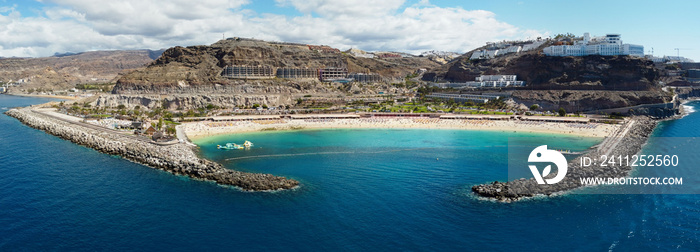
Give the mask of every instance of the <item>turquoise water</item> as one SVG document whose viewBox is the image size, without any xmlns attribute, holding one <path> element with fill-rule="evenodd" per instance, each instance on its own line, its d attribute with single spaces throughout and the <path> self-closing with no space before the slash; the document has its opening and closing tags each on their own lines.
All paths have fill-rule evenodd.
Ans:
<svg viewBox="0 0 700 252">
<path fill-rule="evenodd" d="M 27 127 L 4 115 L 0 115 L 0 209 L 0 250 L 174 250 L 178 251 L 205 250 L 370 250 L 597 250 L 629 251 L 646 250 L 699 250 L 700 214 L 697 195 L 569 195 L 504 204 L 477 199 L 470 194 L 471 185 L 507 178 L 507 137 L 522 136 L 540 138 L 544 135 L 447 130 L 327 130 L 253 133 L 200 139 L 200 154 L 233 169 L 276 174 L 300 180 L 302 186 L 296 190 L 270 193 L 251 193 L 171 175 L 82 147 Z M 700 115 L 692 114 L 680 120 L 664 123 L 654 134 L 668 136 L 700 136 L 697 127 Z M 569 137 L 558 137 L 560 148 L 583 149 L 593 144 L 598 140 Z M 41 103 L 46 99 L 0 96 L 0 108 Z M 215 149 L 216 143 L 254 141 L 255 147 L 249 150 L 227 151 Z"/>
</svg>

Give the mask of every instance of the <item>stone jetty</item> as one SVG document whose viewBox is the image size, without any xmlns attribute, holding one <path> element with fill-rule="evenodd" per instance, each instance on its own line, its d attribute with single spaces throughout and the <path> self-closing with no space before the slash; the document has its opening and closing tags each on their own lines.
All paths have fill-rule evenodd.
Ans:
<svg viewBox="0 0 700 252">
<path fill-rule="evenodd" d="M 133 136 L 83 126 L 78 123 L 73 123 L 65 121 L 34 111 L 29 108 L 17 108 L 6 111 L 6 114 L 15 118 L 29 126 L 70 141 L 99 151 L 108 154 L 121 156 L 129 160 L 178 175 L 182 175 L 197 179 L 213 181 L 219 184 L 234 186 L 247 191 L 259 191 L 291 189 L 299 185 L 298 181 L 268 174 L 248 173 L 227 169 L 217 163 L 204 159 L 199 158 L 190 147 L 180 144 L 160 146 Z"/>
<path fill-rule="evenodd" d="M 622 127 L 617 131 L 607 138 L 596 148 L 591 149 L 587 152 L 571 161 L 568 165 L 568 171 L 564 180 L 560 181 L 559 183 L 542 185 L 538 184 L 534 178 L 526 179 L 520 179 L 507 182 L 501 182 L 497 181 L 487 184 L 476 185 L 472 187 L 472 191 L 476 194 L 483 197 L 492 198 L 500 201 L 509 202 L 538 195 L 550 195 L 567 191 L 584 186 L 580 183 L 580 178 L 599 177 L 606 177 L 616 178 L 628 176 L 633 167 L 623 165 L 618 163 L 614 165 L 610 164 L 604 168 L 598 165 L 592 165 L 585 167 L 581 167 L 581 158 L 586 157 L 600 160 L 600 155 L 605 155 L 608 157 L 621 155 L 622 157 L 635 155 L 640 151 L 655 127 L 657 122 L 647 117 L 638 116 L 628 119 Z M 556 176 L 555 172 L 544 178 L 550 178 Z"/>
</svg>

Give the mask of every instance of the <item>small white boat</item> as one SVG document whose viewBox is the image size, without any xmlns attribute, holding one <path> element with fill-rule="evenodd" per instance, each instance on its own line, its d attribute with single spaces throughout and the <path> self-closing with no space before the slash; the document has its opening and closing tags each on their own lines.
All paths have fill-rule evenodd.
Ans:
<svg viewBox="0 0 700 252">
<path fill-rule="evenodd" d="M 234 143 L 227 143 L 224 145 L 217 145 L 217 148 L 220 149 L 228 149 L 226 150 L 235 149 L 247 149 L 253 146 L 253 143 L 249 141 L 246 140 L 243 145 L 241 145 Z"/>
</svg>

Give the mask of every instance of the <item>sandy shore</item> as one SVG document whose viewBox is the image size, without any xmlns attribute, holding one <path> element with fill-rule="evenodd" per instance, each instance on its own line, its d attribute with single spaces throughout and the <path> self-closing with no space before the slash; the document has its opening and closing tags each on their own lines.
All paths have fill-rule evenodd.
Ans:
<svg viewBox="0 0 700 252">
<path fill-rule="evenodd" d="M 216 135 L 263 131 L 311 129 L 430 129 L 486 130 L 487 131 L 520 132 L 566 134 L 587 137 L 606 137 L 620 126 L 616 125 L 593 123 L 586 124 L 572 123 L 528 122 L 523 121 L 461 120 L 429 119 L 336 119 L 300 120 L 251 121 L 225 122 L 198 122 L 184 123 L 181 127 L 189 139 L 197 139 Z"/>
<path fill-rule="evenodd" d="M 27 97 L 32 97 L 51 98 L 61 99 L 70 100 L 76 100 L 84 98 L 84 97 L 65 96 L 57 95 L 48 95 L 28 94 L 20 94 L 6 93 L 6 95 L 20 96 Z"/>
</svg>

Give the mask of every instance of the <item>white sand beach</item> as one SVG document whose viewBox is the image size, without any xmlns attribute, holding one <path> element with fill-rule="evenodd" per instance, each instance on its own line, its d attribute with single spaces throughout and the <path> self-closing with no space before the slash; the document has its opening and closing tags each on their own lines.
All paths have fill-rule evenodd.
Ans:
<svg viewBox="0 0 700 252">
<path fill-rule="evenodd" d="M 449 129 L 472 130 L 481 130 L 511 132 L 522 132 L 567 134 L 586 137 L 606 137 L 616 130 L 620 126 L 600 123 L 563 123 L 508 120 L 465 120 L 455 119 L 451 120 L 432 118 L 362 118 L 360 119 L 307 119 L 303 120 L 297 119 L 275 120 L 229 121 L 214 122 L 208 121 L 183 123 L 180 129 L 184 130 L 188 138 L 195 139 L 215 135 L 262 131 L 309 129 L 354 129 L 358 128 L 395 129 L 407 129 L 411 128 L 422 129 Z"/>
<path fill-rule="evenodd" d="M 51 98 L 69 100 L 78 100 L 86 97 L 79 97 L 73 96 L 59 95 L 39 94 L 22 94 L 8 93 L 8 95 L 18 96 L 27 97 L 32 97 L 47 98 Z"/>
</svg>

